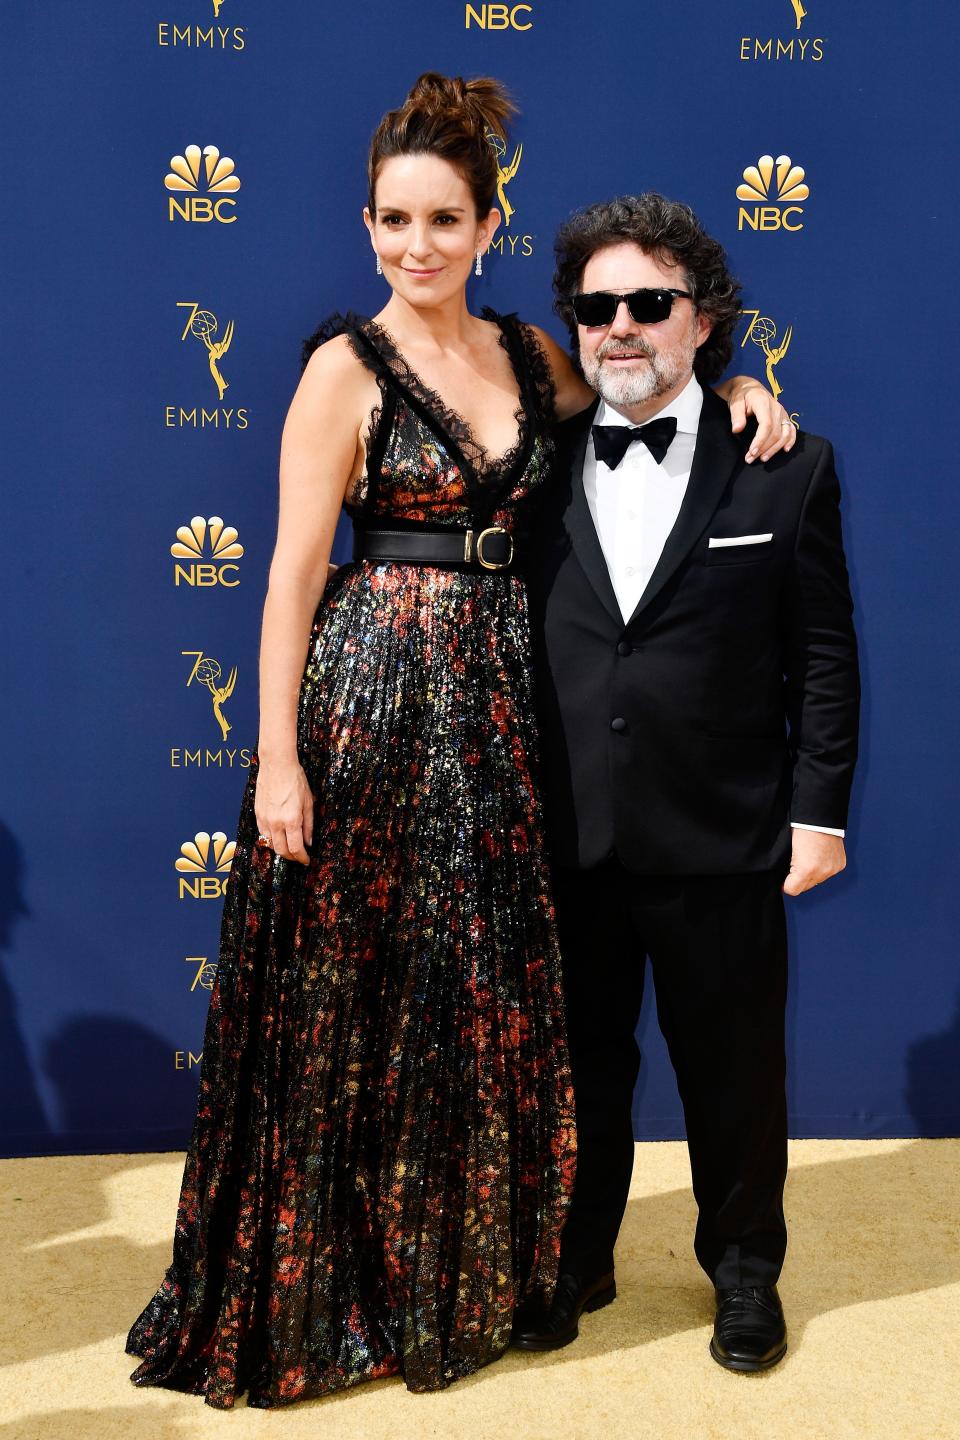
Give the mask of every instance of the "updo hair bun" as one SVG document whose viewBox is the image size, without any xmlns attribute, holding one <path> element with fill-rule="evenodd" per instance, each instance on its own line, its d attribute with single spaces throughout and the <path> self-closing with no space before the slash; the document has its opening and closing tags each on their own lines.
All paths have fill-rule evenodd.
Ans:
<svg viewBox="0 0 960 1440">
<path fill-rule="evenodd" d="M 502 84 L 489 76 L 466 80 L 426 71 L 415 82 L 402 106 L 385 114 L 373 136 L 368 161 L 368 202 L 371 215 L 375 215 L 375 184 L 384 160 L 407 154 L 435 154 L 456 166 L 471 189 L 479 218 L 485 217 L 493 205 L 498 176 L 498 156 L 492 140 L 506 141 L 506 122 L 517 113 L 517 106 Z"/>
<path fill-rule="evenodd" d="M 473 123 L 484 136 L 491 129 L 502 138 L 506 139 L 506 123 L 518 109 L 501 83 L 490 77 L 481 77 L 466 81 L 461 77 L 450 77 L 434 72 L 426 72 L 420 76 L 407 96 L 403 109 L 414 110 L 418 108 L 437 114 L 446 113 L 451 120 L 461 115 L 464 124 Z"/>
</svg>

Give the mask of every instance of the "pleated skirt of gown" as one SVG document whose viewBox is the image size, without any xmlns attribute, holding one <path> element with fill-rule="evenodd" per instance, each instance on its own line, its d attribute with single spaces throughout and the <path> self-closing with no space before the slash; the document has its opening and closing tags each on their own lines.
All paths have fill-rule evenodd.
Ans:
<svg viewBox="0 0 960 1440">
<path fill-rule="evenodd" d="M 130 1379 L 204 1395 L 209 1405 L 228 1409 L 246 1388 L 250 1406 L 271 1407 L 395 1373 L 415 1392 L 439 1389 L 496 1358 L 507 1346 L 516 1305 L 550 1299 L 575 1163 L 575 1137 L 558 953 L 532 766 L 536 750 L 526 594 L 518 576 L 363 563 L 343 568 L 321 601 L 312 627 L 298 710 L 298 750 L 316 802 L 309 868 L 255 846 L 256 754 L 242 800 L 235 855 L 226 887 L 218 967 L 204 1037 L 198 1104 L 177 1213 L 173 1259 L 160 1288 L 129 1331 L 127 1350 L 143 1359 Z"/>
</svg>

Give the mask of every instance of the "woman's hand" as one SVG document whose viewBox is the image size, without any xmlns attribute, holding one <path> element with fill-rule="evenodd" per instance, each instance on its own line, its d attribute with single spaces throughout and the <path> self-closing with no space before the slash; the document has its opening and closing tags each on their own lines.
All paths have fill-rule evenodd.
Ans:
<svg viewBox="0 0 960 1440">
<path fill-rule="evenodd" d="M 745 456 L 747 464 L 759 457 L 764 462 L 780 451 L 790 452 L 796 440 L 796 428 L 784 408 L 760 382 L 750 376 L 737 376 L 716 387 L 716 393 L 728 403 L 731 413 L 731 426 L 733 433 L 740 433 L 745 427 L 749 415 L 757 419 L 757 431 Z"/>
<path fill-rule="evenodd" d="M 280 857 L 307 865 L 310 859 L 307 850 L 313 839 L 313 797 L 304 771 L 298 761 L 266 762 L 260 759 L 255 792 L 255 812 L 259 835 L 268 837 L 271 849 Z"/>
</svg>

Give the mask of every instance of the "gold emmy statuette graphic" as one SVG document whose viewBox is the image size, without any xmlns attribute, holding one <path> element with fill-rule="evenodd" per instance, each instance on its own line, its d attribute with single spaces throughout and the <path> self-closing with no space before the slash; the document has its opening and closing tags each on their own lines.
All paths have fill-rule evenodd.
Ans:
<svg viewBox="0 0 960 1440">
<path fill-rule="evenodd" d="M 214 15 L 214 19 L 218 18 L 223 4 L 223 0 L 212 0 Z"/>
<path fill-rule="evenodd" d="M 202 341 L 208 352 L 208 361 L 210 372 L 218 391 L 218 398 L 222 400 L 229 383 L 223 377 L 219 369 L 219 362 L 230 347 L 234 333 L 234 324 L 232 320 L 226 325 L 221 339 L 215 342 L 213 338 L 219 328 L 218 319 L 210 310 L 200 310 L 198 302 L 176 302 L 178 308 L 187 308 L 191 311 L 180 340 L 185 341 L 189 334 Z"/>
<path fill-rule="evenodd" d="M 804 7 L 801 0 L 790 0 L 790 2 L 796 18 L 796 28 L 799 32 L 803 19 L 807 16 L 808 12 Z"/>
<path fill-rule="evenodd" d="M 505 166 L 501 163 L 506 153 L 506 145 L 501 137 L 490 131 L 487 136 L 497 156 L 498 164 L 497 193 L 502 209 L 505 227 L 509 227 L 515 209 L 505 194 L 505 188 L 515 176 L 521 163 L 523 148 L 522 144 L 516 147 L 512 160 Z"/>
<path fill-rule="evenodd" d="M 761 348 L 766 358 L 765 370 L 768 385 L 776 401 L 784 391 L 775 373 L 776 366 L 782 361 L 791 343 L 793 330 L 792 325 L 787 328 L 779 344 L 773 345 L 777 337 L 777 327 L 774 321 L 768 317 L 760 316 L 759 311 L 751 310 L 743 313 L 754 316 L 741 342 L 742 349 L 749 339 Z"/>
<path fill-rule="evenodd" d="M 209 690 L 212 697 L 213 711 L 221 730 L 221 738 L 225 740 L 232 726 L 222 712 L 222 705 L 233 693 L 237 677 L 237 666 L 232 667 L 225 684 L 219 686 L 216 682 L 223 676 L 221 666 L 213 657 L 207 656 L 202 652 L 183 650 L 182 655 L 196 655 L 197 660 L 186 682 L 188 688 L 195 679 Z"/>
<path fill-rule="evenodd" d="M 198 984 L 204 989 L 212 990 L 216 973 L 216 963 L 210 963 L 205 955 L 204 957 L 184 957 L 186 963 L 195 964 L 197 968 L 190 985 L 190 992 L 194 991 Z"/>
</svg>

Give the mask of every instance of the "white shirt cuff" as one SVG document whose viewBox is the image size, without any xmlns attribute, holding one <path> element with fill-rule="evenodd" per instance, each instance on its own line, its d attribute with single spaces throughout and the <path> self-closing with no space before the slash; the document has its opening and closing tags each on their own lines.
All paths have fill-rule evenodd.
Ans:
<svg viewBox="0 0 960 1440">
<path fill-rule="evenodd" d="M 845 837 L 845 830 L 796 822 L 791 822 L 791 828 L 797 828 L 814 832 L 827 834 L 843 838 Z"/>
</svg>

